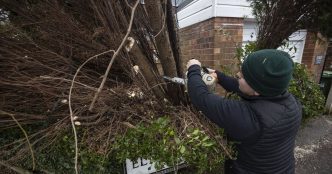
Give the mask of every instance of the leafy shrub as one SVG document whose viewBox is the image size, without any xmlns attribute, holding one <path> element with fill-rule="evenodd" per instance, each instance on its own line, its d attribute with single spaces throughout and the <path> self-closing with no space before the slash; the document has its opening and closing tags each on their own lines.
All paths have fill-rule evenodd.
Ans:
<svg viewBox="0 0 332 174">
<path fill-rule="evenodd" d="M 313 81 L 308 71 L 305 66 L 305 65 L 297 63 L 295 63 L 295 65 L 293 75 L 293 79 L 290 84 L 289 88 L 289 92 L 293 94 L 301 103 L 303 107 L 303 119 L 304 121 L 309 118 L 320 115 L 324 112 L 324 108 L 325 98 L 322 93 L 317 83 Z"/>
<path fill-rule="evenodd" d="M 48 171 L 52 171 L 56 173 L 74 173 L 74 159 L 75 153 L 74 140 L 73 135 L 68 133 L 68 135 L 63 135 L 61 139 L 55 141 L 55 143 L 50 146 L 50 148 L 42 152 L 37 153 L 37 156 L 39 168 L 44 169 Z M 100 174 L 104 173 L 107 174 L 111 173 L 114 174 L 118 174 L 123 173 L 122 168 L 122 163 L 118 163 L 114 157 L 114 154 L 110 154 L 105 156 L 97 153 L 85 147 L 81 144 L 79 148 L 79 161 L 78 161 L 80 169 L 80 173 L 84 174 L 85 173 L 96 173 Z"/>
<path fill-rule="evenodd" d="M 165 165 L 170 166 L 174 166 L 174 164 L 178 164 L 184 161 L 196 167 L 199 173 L 206 171 L 210 171 L 219 166 L 222 166 L 224 161 L 225 157 L 221 151 L 221 149 L 214 140 L 213 140 L 202 131 L 196 128 L 187 130 L 186 135 L 180 138 L 174 127 L 171 124 L 168 118 L 162 117 L 147 125 L 141 124 L 135 128 L 131 129 L 123 136 L 117 138 L 114 146 L 116 151 L 118 161 L 124 161 L 127 159 L 134 161 L 141 157 L 155 163 L 155 168 L 160 169 Z"/>
<path fill-rule="evenodd" d="M 59 132 L 59 135 L 57 139 L 54 139 L 53 143 L 48 146 L 48 148 L 41 150 L 35 150 L 38 144 L 33 147 L 36 163 L 36 170 L 43 171 L 47 171 L 61 174 L 74 173 L 74 158 L 75 154 L 74 141 L 73 134 L 69 131 L 64 130 L 64 132 Z M 80 173 L 85 174 L 83 173 L 114 174 L 119 174 L 123 173 L 123 163 L 118 163 L 114 157 L 115 155 L 111 153 L 105 156 L 106 155 L 99 154 L 91 150 L 86 147 L 81 143 L 79 149 L 79 161 Z M 24 138 L 22 131 L 18 127 L 2 130 L 2 132 L 0 135 L 0 146 L 4 147 L 9 144 L 20 138 Z M 25 169 L 32 169 L 32 160 L 29 152 L 26 156 L 16 161 L 14 166 Z M 8 148 L 6 155 L 1 156 L 1 160 L 5 161 L 14 156 L 21 149 L 15 148 Z M 24 129 L 30 135 L 37 130 L 44 126 L 42 125 L 24 125 Z M 5 172 L 9 172 L 9 168 Z"/>
</svg>

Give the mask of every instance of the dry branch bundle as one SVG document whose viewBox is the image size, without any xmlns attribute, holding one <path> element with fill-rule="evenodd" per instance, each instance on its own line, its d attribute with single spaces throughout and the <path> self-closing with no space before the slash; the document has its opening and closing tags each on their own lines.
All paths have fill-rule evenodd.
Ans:
<svg viewBox="0 0 332 174">
<path fill-rule="evenodd" d="M 113 1 L 65 0 L 22 1 L 0 0 L 0 9 L 7 11 L 7 17 L 2 18 L 0 33 L 0 85 L 1 101 L 0 110 L 12 114 L 21 125 L 32 125 L 40 123 L 47 123 L 47 127 L 37 131 L 29 136 L 32 146 L 36 151 L 46 148 L 63 132 L 69 129 L 71 121 L 68 106 L 68 97 L 72 81 L 78 68 L 91 57 L 96 57 L 80 69 L 74 82 L 71 97 L 74 121 L 86 130 L 86 136 L 78 141 L 85 144 L 98 153 L 105 154 L 109 152 L 114 136 L 123 134 L 130 126 L 143 122 L 148 122 L 160 116 L 169 116 L 179 132 L 183 132 L 189 127 L 199 127 L 212 137 L 215 135 L 213 126 L 199 114 L 194 112 L 187 106 L 180 105 L 174 106 L 169 94 L 172 91 L 182 92 L 179 86 L 167 85 L 162 81 L 154 57 L 159 56 L 162 60 L 162 55 L 158 54 L 158 49 L 144 4 L 139 4 L 136 11 L 130 36 L 135 39 L 135 44 L 129 53 L 122 48 L 118 54 L 94 107 L 93 111 L 89 111 L 89 107 L 114 52 L 109 50 L 117 50 L 127 31 L 133 6 L 136 1 L 125 1 L 119 0 Z M 0 147 L 0 156 L 5 156 L 8 150 L 15 150 L 15 155 L 5 159 L 9 162 L 25 159 L 29 149 L 24 145 L 25 141 L 22 139 Z M 17 126 L 12 118 L 7 114 L 0 114 L 0 131 Z M 161 36 L 165 37 L 168 31 L 166 27 L 161 30 Z M 140 69 L 137 73 L 131 68 L 135 65 L 139 65 Z M 178 56 L 176 56 L 175 65 L 181 64 Z M 161 9 L 166 10 L 167 6 L 159 4 Z M 176 44 L 174 43 L 170 50 L 176 48 Z M 225 143 L 219 138 L 222 147 Z M 175 75 L 181 71 L 175 69 Z M 95 56 L 104 52 L 108 52 L 99 56 Z M 178 93 L 176 97 L 182 97 Z M 172 37 L 177 36 L 172 33 Z M 168 101 L 164 101 L 167 97 Z"/>
</svg>

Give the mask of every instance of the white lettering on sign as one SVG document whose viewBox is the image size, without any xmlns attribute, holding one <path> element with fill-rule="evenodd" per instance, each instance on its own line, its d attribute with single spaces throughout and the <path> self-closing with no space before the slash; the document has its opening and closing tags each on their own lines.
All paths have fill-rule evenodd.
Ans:
<svg viewBox="0 0 332 174">
<path fill-rule="evenodd" d="M 144 158 L 140 158 L 136 161 L 132 161 L 128 159 L 126 161 L 126 168 L 127 174 L 148 174 L 153 173 L 157 171 L 154 166 L 154 163 L 153 163 L 148 160 L 142 159 Z M 168 166 L 164 167 L 167 168 L 167 167 Z"/>
</svg>

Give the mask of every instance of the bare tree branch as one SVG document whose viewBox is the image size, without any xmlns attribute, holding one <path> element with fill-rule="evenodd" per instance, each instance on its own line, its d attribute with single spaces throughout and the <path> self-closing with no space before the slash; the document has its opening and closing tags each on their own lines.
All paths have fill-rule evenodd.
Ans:
<svg viewBox="0 0 332 174">
<path fill-rule="evenodd" d="M 133 5 L 130 21 L 127 31 L 127 32 L 122 41 L 120 45 L 116 51 L 113 55 L 105 73 L 103 77 L 103 79 L 92 101 L 89 108 L 89 111 L 93 111 L 92 110 L 97 99 L 99 94 L 101 91 L 105 83 L 110 70 L 113 63 L 116 57 L 119 53 L 127 40 L 128 37 L 131 31 L 132 25 L 134 19 L 135 11 L 137 7 L 138 3 L 139 5 L 140 0 L 137 0 L 134 6 Z"/>
</svg>

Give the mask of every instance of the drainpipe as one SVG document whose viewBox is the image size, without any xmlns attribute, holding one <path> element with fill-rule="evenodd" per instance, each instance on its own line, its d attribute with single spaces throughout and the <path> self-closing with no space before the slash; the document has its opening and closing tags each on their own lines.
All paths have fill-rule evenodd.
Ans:
<svg viewBox="0 0 332 174">
<path fill-rule="evenodd" d="M 213 0 L 212 3 L 212 13 L 214 14 L 212 14 L 214 18 L 217 17 L 216 6 L 217 8 L 217 0 Z"/>
</svg>

